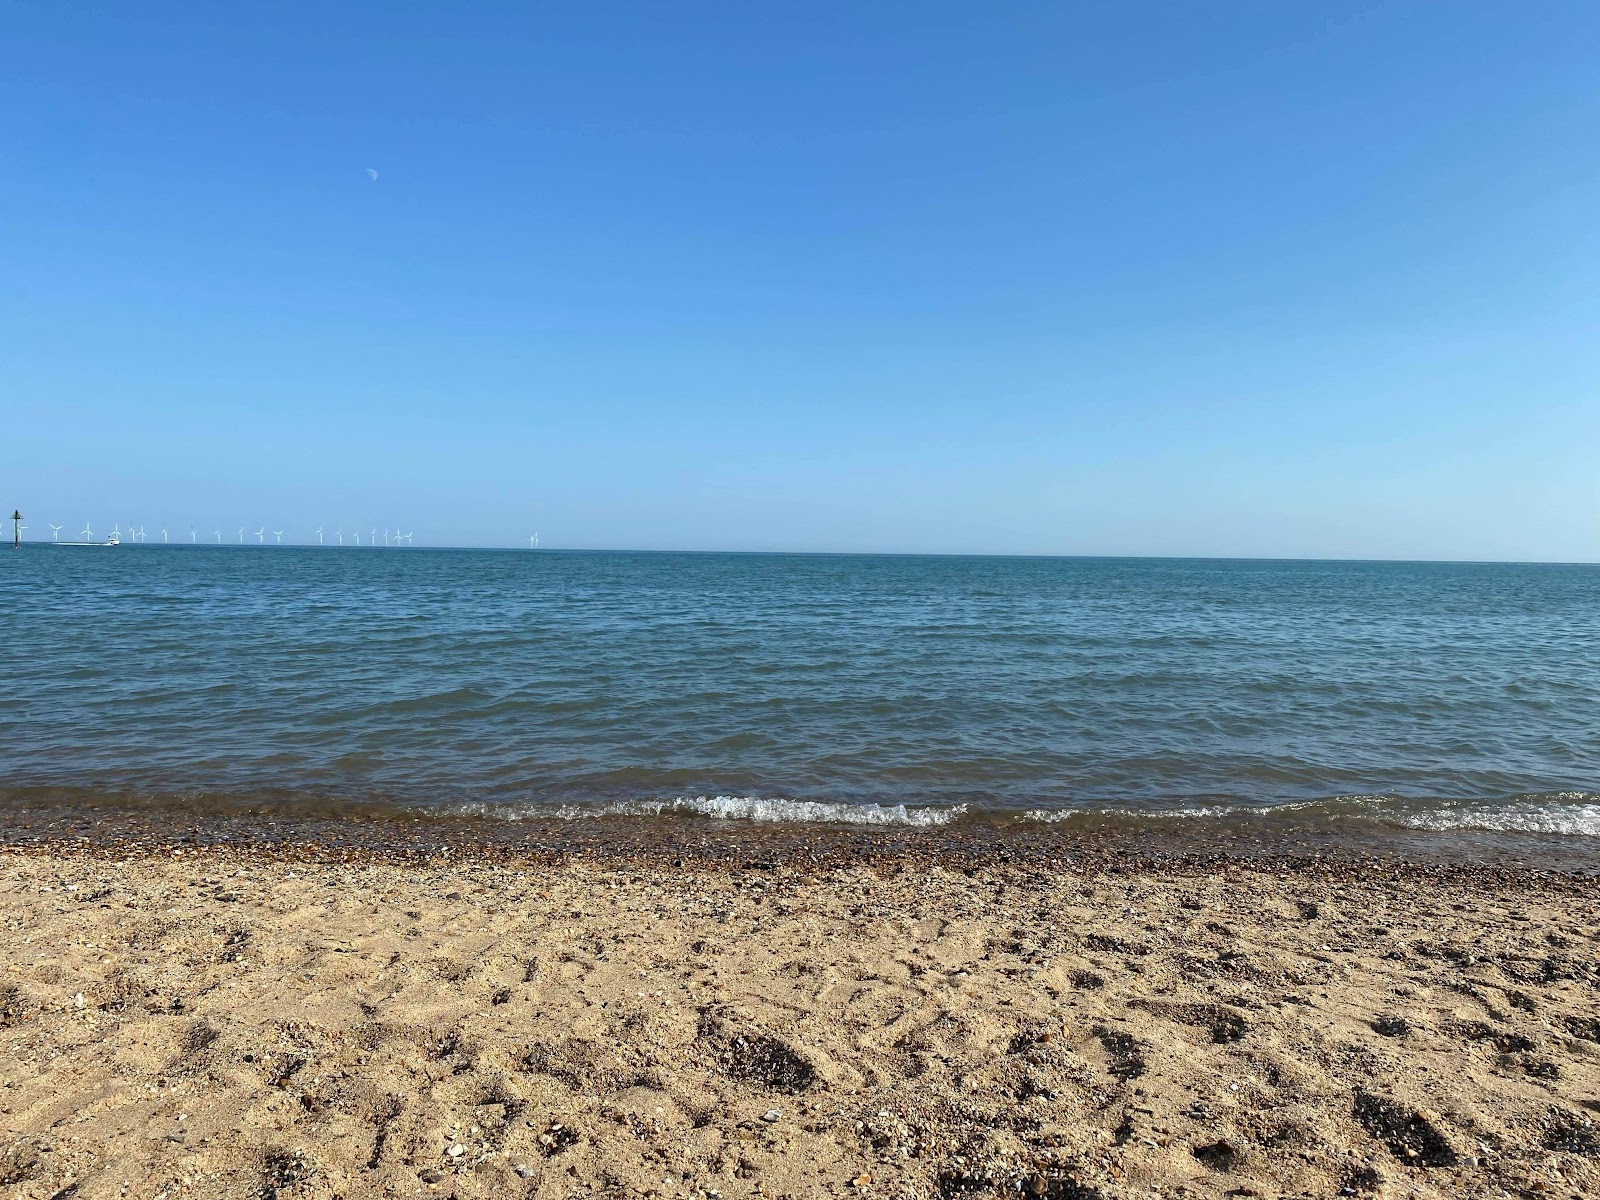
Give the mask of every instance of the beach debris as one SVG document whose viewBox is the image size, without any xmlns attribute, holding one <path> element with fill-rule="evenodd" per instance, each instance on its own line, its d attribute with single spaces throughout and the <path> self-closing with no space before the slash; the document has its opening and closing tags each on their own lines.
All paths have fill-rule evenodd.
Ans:
<svg viewBox="0 0 1600 1200">
<path fill-rule="evenodd" d="M 492 1131 L 502 1128 L 508 1119 L 508 1105 L 504 1102 L 487 1102 L 474 1107 L 473 1112 L 474 1118 L 483 1129 Z"/>
<path fill-rule="evenodd" d="M 1139 1042 L 1132 1035 L 1101 1025 L 1092 1030 L 1110 1057 L 1109 1073 L 1120 1080 L 1127 1081 L 1144 1074 L 1146 1066 Z"/>
<path fill-rule="evenodd" d="M 559 1122 L 552 1122 L 536 1139 L 543 1153 L 548 1157 L 560 1153 L 578 1142 L 581 1138 L 576 1131 Z"/>
<path fill-rule="evenodd" d="M 1395 1100 L 1365 1092 L 1357 1092 L 1353 1107 L 1353 1114 L 1366 1131 L 1384 1144 L 1397 1159 L 1408 1164 L 1429 1167 L 1455 1166 L 1459 1158 L 1428 1113 L 1412 1109 Z"/>
<path fill-rule="evenodd" d="M 1600 1158 L 1600 1134 L 1591 1118 L 1557 1108 L 1552 1110 L 1541 1124 L 1541 1142 L 1544 1149 Z"/>
<path fill-rule="evenodd" d="M 287 1151 L 280 1148 L 269 1148 L 262 1152 L 260 1160 L 260 1174 L 263 1194 L 274 1196 L 287 1194 L 316 1175 L 317 1164 L 301 1150 Z"/>
<path fill-rule="evenodd" d="M 1244 1156 L 1238 1147 L 1226 1139 L 1219 1140 L 1194 1147 L 1192 1151 L 1193 1157 L 1210 1170 L 1221 1172 L 1231 1172 L 1239 1166 Z"/>
<path fill-rule="evenodd" d="M 753 1083 L 769 1090 L 795 1094 L 809 1090 L 817 1080 L 816 1070 L 807 1059 L 781 1040 L 764 1033 L 736 1029 L 727 1013 L 704 1014 L 699 1023 L 698 1037 L 711 1044 L 713 1066 L 733 1081 Z"/>
</svg>

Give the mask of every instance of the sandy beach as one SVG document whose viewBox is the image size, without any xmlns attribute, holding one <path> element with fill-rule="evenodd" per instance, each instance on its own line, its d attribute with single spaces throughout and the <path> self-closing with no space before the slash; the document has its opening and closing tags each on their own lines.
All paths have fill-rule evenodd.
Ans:
<svg viewBox="0 0 1600 1200">
<path fill-rule="evenodd" d="M 41 844 L 0 857 L 3 930 L 0 1191 L 15 1197 L 369 1197 L 1256 1196 L 1600 1196 L 1600 964 L 1595 881 L 1517 871 L 1325 863 L 1093 868 L 945 865 L 905 857 L 858 863 L 552 862 L 227 848 L 79 850 Z"/>
</svg>

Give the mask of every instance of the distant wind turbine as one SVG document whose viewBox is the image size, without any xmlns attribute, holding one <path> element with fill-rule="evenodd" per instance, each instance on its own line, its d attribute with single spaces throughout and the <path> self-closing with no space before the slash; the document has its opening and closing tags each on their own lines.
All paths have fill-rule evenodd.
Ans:
<svg viewBox="0 0 1600 1200">
<path fill-rule="evenodd" d="M 530 549 L 537 549 L 539 546 L 539 535 L 537 531 L 529 537 Z"/>
<path fill-rule="evenodd" d="M 113 538 L 120 538 L 120 525 L 115 525 L 110 535 Z"/>
<path fill-rule="evenodd" d="M 220 529 L 214 531 L 216 539 L 216 544 L 221 544 L 221 538 Z"/>
<path fill-rule="evenodd" d="M 369 545 L 376 545 L 377 537 L 377 530 L 374 528 L 370 530 L 369 537 Z"/>
<path fill-rule="evenodd" d="M 163 526 L 160 531 L 163 540 L 163 544 L 167 544 L 169 540 L 168 537 L 168 530 Z"/>
<path fill-rule="evenodd" d="M 258 537 L 258 545 L 264 544 L 264 527 L 260 527 L 255 535 Z"/>
<path fill-rule="evenodd" d="M 319 541 L 319 545 L 324 544 L 323 534 L 324 530 L 324 525 L 319 525 L 315 531 Z"/>
<path fill-rule="evenodd" d="M 360 545 L 359 536 L 359 528 L 353 534 L 355 545 L 358 546 Z"/>
<path fill-rule="evenodd" d="M 274 531 L 277 544 L 281 545 L 281 541 L 282 535 L 284 531 L 280 530 Z"/>
<path fill-rule="evenodd" d="M 87 540 L 93 537 L 93 533 L 87 522 L 85 528 L 82 532 L 82 536 Z"/>
<path fill-rule="evenodd" d="M 52 530 L 52 540 L 54 541 L 58 540 L 59 532 L 63 526 L 53 524 L 49 526 Z"/>
<path fill-rule="evenodd" d="M 338 545 L 342 546 L 342 527 L 335 531 Z"/>
<path fill-rule="evenodd" d="M 243 539 L 245 531 L 244 527 L 239 527 L 237 537 L 238 543 L 243 545 Z"/>
<path fill-rule="evenodd" d="M 144 527 L 141 525 L 138 530 L 138 539 L 147 542 L 147 535 Z"/>
<path fill-rule="evenodd" d="M 191 537 L 191 543 L 194 544 L 197 539 L 196 530 L 192 523 L 190 527 Z"/>
</svg>

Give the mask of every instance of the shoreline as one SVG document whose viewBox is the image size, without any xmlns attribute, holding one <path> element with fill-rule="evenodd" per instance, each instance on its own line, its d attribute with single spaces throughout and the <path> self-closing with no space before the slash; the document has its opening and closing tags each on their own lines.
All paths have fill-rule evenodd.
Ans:
<svg viewBox="0 0 1600 1200">
<path fill-rule="evenodd" d="M 283 856 L 417 860 L 444 853 L 487 862 L 556 864 L 577 859 L 670 867 L 744 862 L 974 867 L 1014 864 L 1049 870 L 1202 869 L 1228 864 L 1294 869 L 1313 864 L 1386 872 L 1474 870 L 1545 876 L 1600 877 L 1600 837 L 1461 829 L 1435 830 L 1282 819 L 1216 819 L 1035 823 L 972 821 L 929 827 L 755 821 L 696 817 L 576 817 L 509 819 L 491 816 L 383 812 L 351 815 L 251 810 L 199 813 L 172 806 L 47 806 L 0 804 L 0 851 L 36 847 L 71 854 L 145 853 L 178 847 L 272 847 Z"/>
</svg>

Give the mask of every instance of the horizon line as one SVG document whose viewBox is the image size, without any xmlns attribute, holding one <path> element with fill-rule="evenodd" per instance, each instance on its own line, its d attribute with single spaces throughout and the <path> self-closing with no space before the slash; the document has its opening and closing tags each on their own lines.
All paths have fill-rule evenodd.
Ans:
<svg viewBox="0 0 1600 1200">
<path fill-rule="evenodd" d="M 1000 559 L 1066 559 L 1100 561 L 1313 563 L 1421 565 L 1600 567 L 1600 559 L 1492 559 L 1269 555 L 952 551 L 723 549 L 597 547 L 568 547 L 500 545 L 345 546 L 298 542 L 271 545 L 230 542 L 174 542 L 129 542 L 120 545 L 137 549 L 308 549 L 312 550 L 391 549 L 538 554 L 593 554 L 730 555 L 811 557 L 995 558 Z M 52 539 L 26 539 L 23 545 L 52 545 Z"/>
</svg>

